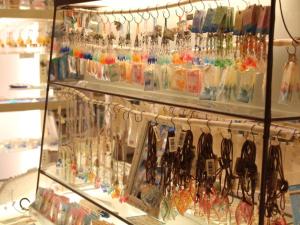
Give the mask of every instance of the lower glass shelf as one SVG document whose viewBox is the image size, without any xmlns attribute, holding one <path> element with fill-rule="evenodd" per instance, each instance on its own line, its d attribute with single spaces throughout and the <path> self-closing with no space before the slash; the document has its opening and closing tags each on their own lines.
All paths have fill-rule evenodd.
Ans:
<svg viewBox="0 0 300 225">
<path fill-rule="evenodd" d="M 207 224 L 207 218 L 204 216 L 194 216 L 194 212 L 191 210 L 187 211 L 184 216 L 178 214 L 175 219 L 165 222 L 158 220 L 153 217 L 148 215 L 141 210 L 134 207 L 127 203 L 122 203 L 117 199 L 113 199 L 109 194 L 104 192 L 99 188 L 95 188 L 93 184 L 85 183 L 87 184 L 80 184 L 76 185 L 67 183 L 64 178 L 55 175 L 55 167 L 52 166 L 46 169 L 40 171 L 42 174 L 65 187 L 76 194 L 77 194 L 99 207 L 121 220 L 123 222 L 114 222 L 115 225 L 124 224 L 123 221 L 127 224 L 142 225 L 160 225 L 164 224 L 169 225 L 192 225 Z M 226 222 L 221 222 L 216 218 L 212 217 L 209 222 L 211 224 L 236 224 L 235 219 L 235 210 L 236 206 L 239 202 L 239 200 L 234 198 L 234 200 L 231 206 L 229 220 Z M 71 192 L 65 192 L 64 195 L 71 196 Z M 255 218 L 255 222 L 252 224 L 257 224 L 257 218 Z M 256 206 L 254 210 L 258 210 Z"/>
<path fill-rule="evenodd" d="M 35 209 L 32 207 L 30 207 L 29 210 L 29 214 L 34 217 L 37 221 L 37 223 L 35 224 L 40 225 L 56 225 L 53 223 L 39 212 Z"/>
</svg>

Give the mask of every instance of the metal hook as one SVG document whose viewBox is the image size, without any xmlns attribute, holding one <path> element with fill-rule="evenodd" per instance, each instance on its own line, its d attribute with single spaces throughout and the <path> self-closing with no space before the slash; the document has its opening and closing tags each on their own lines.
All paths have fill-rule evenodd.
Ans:
<svg viewBox="0 0 300 225">
<path fill-rule="evenodd" d="M 185 117 L 185 113 L 186 109 L 184 107 L 181 114 L 179 114 L 179 116 L 184 117 Z"/>
<path fill-rule="evenodd" d="M 120 113 L 121 109 L 125 108 L 125 106 L 122 106 L 118 109 L 117 113 Z"/>
<path fill-rule="evenodd" d="M 227 131 L 230 136 L 229 135 L 229 139 L 232 139 L 232 134 L 231 129 L 232 119 L 229 123 Z M 222 138 L 225 138 L 222 133 L 221 131 L 221 134 Z"/>
<path fill-rule="evenodd" d="M 173 126 L 174 130 L 175 128 L 175 124 L 173 120 L 174 117 L 172 115 L 171 120 L 171 122 Z"/>
<path fill-rule="evenodd" d="M 231 132 L 231 126 L 233 121 L 232 120 L 229 122 L 228 129 L 227 128 L 228 132 L 232 133 Z"/>
<path fill-rule="evenodd" d="M 147 21 L 150 19 L 150 14 L 149 10 L 146 11 L 147 14 L 148 12 L 148 18 L 145 18 L 144 16 L 144 12 L 141 14 L 143 15 L 141 15 L 144 20 Z M 148 6 L 147 10 L 148 9 L 149 8 Z"/>
<path fill-rule="evenodd" d="M 128 18 L 124 15 L 122 15 L 127 22 L 129 23 L 133 21 L 133 16 L 130 10 L 129 11 L 129 15 L 131 16 L 131 20 L 127 19 Z"/>
<path fill-rule="evenodd" d="M 137 13 L 141 18 L 141 20 L 139 22 L 135 19 L 137 18 L 133 16 L 133 18 L 136 24 L 140 24 L 142 22 L 143 18 L 143 16 L 138 13 Z"/>
<path fill-rule="evenodd" d="M 175 116 L 174 111 L 175 111 L 175 107 L 171 106 L 169 109 L 169 113 L 174 117 Z"/>
<path fill-rule="evenodd" d="M 179 0 L 177 4 L 180 9 L 181 9 L 182 13 L 182 15 L 181 15 L 177 12 L 177 8 L 175 11 L 176 16 L 180 18 L 185 14 L 185 7 L 182 8 L 180 5 L 180 1 L 182 0 Z"/>
<path fill-rule="evenodd" d="M 217 0 L 214 0 L 214 1 L 216 5 L 216 7 L 220 7 L 219 6 L 217 2 Z"/>
<path fill-rule="evenodd" d="M 201 0 L 201 2 L 203 6 L 203 10 L 207 9 L 206 8 L 204 3 L 203 0 Z"/>
<path fill-rule="evenodd" d="M 195 6 L 197 5 L 193 5 L 191 1 L 192 0 L 189 0 L 189 2 L 191 6 L 191 8 L 192 6 L 194 10 L 195 9 L 197 11 L 199 11 L 197 7 Z M 202 0 L 201 0 L 202 4 L 204 4 Z M 204 5 L 204 7 L 205 7 L 205 6 Z"/>
<path fill-rule="evenodd" d="M 153 15 L 151 12 L 149 13 L 152 18 L 154 19 L 158 19 L 159 15 L 158 6 L 157 4 L 155 8 L 156 10 L 156 17 L 154 16 Z"/>
<path fill-rule="evenodd" d="M 106 16 L 106 20 L 105 24 L 110 23 L 111 23 L 107 14 L 104 13 L 105 18 Z"/>
<path fill-rule="evenodd" d="M 277 140 L 279 140 L 279 136 L 282 130 L 281 129 L 277 132 L 276 136 Z"/>
<path fill-rule="evenodd" d="M 191 130 L 191 126 L 190 119 L 192 118 L 194 111 L 192 111 L 190 116 L 189 116 L 187 120 L 187 124 L 189 125 L 189 129 Z"/>
<path fill-rule="evenodd" d="M 125 120 L 128 120 L 129 119 L 129 115 L 131 110 L 128 111 L 124 111 L 123 116 L 124 121 Z M 125 113 L 127 112 L 127 118 L 125 119 Z"/>
<path fill-rule="evenodd" d="M 115 109 L 118 105 L 119 107 L 119 104 L 115 104 L 113 108 L 114 115 L 115 114 L 117 114 L 117 111 Z"/>
<path fill-rule="evenodd" d="M 206 124 L 208 129 L 209 129 L 209 133 L 211 133 L 211 130 L 209 125 L 209 121 L 208 119 Z"/>
<path fill-rule="evenodd" d="M 288 47 L 286 47 L 287 52 L 288 54 L 293 56 L 296 55 L 297 48 L 295 43 L 293 42 L 292 41 L 292 45 L 294 49 L 294 52 L 290 52 L 290 48 Z"/>
<path fill-rule="evenodd" d="M 112 113 L 110 108 L 112 103 L 108 103 L 107 106 L 106 112 L 108 112 L 111 116 Z"/>
<path fill-rule="evenodd" d="M 167 19 L 170 17 L 170 12 L 168 8 L 168 3 L 167 3 L 165 8 L 166 8 L 167 13 L 168 11 L 168 16 L 165 16 L 165 10 L 163 10 L 163 16 L 166 20 Z"/>
<path fill-rule="evenodd" d="M 121 23 L 120 18 L 119 21 L 121 24 L 125 24 L 126 20 L 127 21 L 124 15 L 123 14 L 122 9 L 120 14 L 124 19 L 123 23 L 122 21 Z"/>
<path fill-rule="evenodd" d="M 137 122 L 141 122 L 143 120 L 143 116 L 142 115 L 144 111 L 141 111 L 140 116 L 140 120 L 137 120 L 137 114 L 135 114 L 135 121 Z"/>
<path fill-rule="evenodd" d="M 187 11 L 184 12 L 187 14 L 191 13 L 194 9 L 194 5 L 193 7 L 191 0 L 189 0 L 189 4 L 191 7 L 191 9 Z"/>
<path fill-rule="evenodd" d="M 155 117 L 155 119 L 154 119 L 156 124 L 158 124 L 157 118 L 158 119 L 160 115 L 158 113 Z"/>
<path fill-rule="evenodd" d="M 251 130 L 250 131 L 253 138 L 253 142 L 255 139 L 255 138 L 253 130 L 256 125 L 255 123 L 251 128 Z"/>
<path fill-rule="evenodd" d="M 132 19 L 127 21 L 132 22 L 134 18 L 133 14 L 132 13 L 130 9 L 129 12 L 129 13 L 131 17 L 131 18 Z"/>
<path fill-rule="evenodd" d="M 116 21 L 116 17 L 114 13 L 114 9 L 112 12 L 112 15 L 114 19 L 114 21 Z"/>
<path fill-rule="evenodd" d="M 247 0 L 242 0 L 246 5 L 247 8 L 249 6 L 249 2 L 245 1 Z"/>
</svg>

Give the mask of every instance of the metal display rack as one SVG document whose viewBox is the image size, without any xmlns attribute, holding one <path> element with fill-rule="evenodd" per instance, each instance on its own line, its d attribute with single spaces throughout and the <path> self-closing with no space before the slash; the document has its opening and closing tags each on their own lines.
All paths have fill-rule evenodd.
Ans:
<svg viewBox="0 0 300 225">
<path fill-rule="evenodd" d="M 200 105 L 196 106 L 185 105 L 169 101 L 159 100 L 145 96 L 135 96 L 134 93 L 121 92 L 125 90 L 114 91 L 110 89 L 98 87 L 86 86 L 79 86 L 57 81 L 54 82 L 50 81 L 50 71 L 48 77 L 47 91 L 45 109 L 44 123 L 43 132 L 42 147 L 41 151 L 43 152 L 43 146 L 46 118 L 46 113 L 49 107 L 48 100 L 48 92 L 51 85 L 74 88 L 80 90 L 86 90 L 103 94 L 145 101 L 147 102 L 156 103 L 173 106 L 177 106 L 194 110 L 226 116 L 230 116 L 258 121 L 263 123 L 263 142 L 262 157 L 260 190 L 259 207 L 259 225 L 263 225 L 265 217 L 265 205 L 266 187 L 267 163 L 271 123 L 277 121 L 300 120 L 300 115 L 291 115 L 276 117 L 277 116 L 272 117 L 272 90 L 273 56 L 274 38 L 275 16 L 276 0 L 270 0 L 271 4 L 270 23 L 270 28 L 268 38 L 267 72 L 266 75 L 266 89 L 265 100 L 262 115 L 261 117 L 257 116 L 252 116 L 243 114 L 226 112 L 212 108 L 207 108 Z M 133 224 L 120 216 L 104 207 L 96 201 L 70 186 L 70 185 L 59 180 L 42 169 L 40 163 L 38 178 L 38 182 L 37 189 L 39 185 L 40 173 L 74 192 L 84 198 L 128 224 Z M 53 29 L 51 43 L 50 59 L 52 59 L 56 16 L 58 8 L 74 8 L 76 3 L 89 2 L 91 1 L 73 0 L 55 0 L 55 5 L 53 23 Z M 121 14 L 142 12 L 150 10 L 164 9 L 166 7 L 176 7 L 180 5 L 189 4 L 192 2 L 199 2 L 199 0 L 192 0 L 188 1 L 181 1 L 175 4 L 170 4 L 166 6 L 162 6 L 144 9 L 123 11 L 103 12 L 99 12 L 99 14 L 104 14 L 121 13 Z M 88 10 L 88 8 L 78 6 L 84 10 Z M 42 152 L 41 154 L 41 160 L 42 158 Z"/>
</svg>

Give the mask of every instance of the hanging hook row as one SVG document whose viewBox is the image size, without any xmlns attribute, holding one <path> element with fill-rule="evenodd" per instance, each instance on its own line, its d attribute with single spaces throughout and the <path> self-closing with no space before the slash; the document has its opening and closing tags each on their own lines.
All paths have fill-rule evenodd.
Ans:
<svg viewBox="0 0 300 225">
<path fill-rule="evenodd" d="M 203 1 L 204 0 L 179 0 L 178 2 L 172 3 L 167 3 L 166 5 L 162 5 L 160 6 L 156 5 L 155 7 L 149 7 L 141 9 L 125 10 L 102 11 L 85 10 L 83 11 L 90 12 L 94 12 L 100 15 L 108 15 L 119 14 L 123 16 L 124 18 L 124 14 L 130 14 L 137 13 L 145 20 L 147 20 L 151 17 L 156 19 L 159 15 L 158 11 L 162 9 L 165 18 L 168 18 L 170 13 L 169 9 L 172 8 L 176 8 L 180 7 L 181 13 L 179 13 L 176 9 L 175 11 L 176 15 L 182 15 L 191 13 L 194 9 L 197 9 L 195 5 L 191 3 L 201 2 L 203 6 L 204 10 L 205 9 L 205 5 Z M 189 5 L 190 10 L 186 10 L 185 5 Z M 155 16 L 150 12 L 155 11 L 156 11 L 156 16 Z M 214 0 L 216 4 L 217 5 L 219 4 L 216 2 L 220 0 L 218 0 Z M 144 16 L 144 12 L 145 13 L 149 14 L 146 16 Z"/>
</svg>

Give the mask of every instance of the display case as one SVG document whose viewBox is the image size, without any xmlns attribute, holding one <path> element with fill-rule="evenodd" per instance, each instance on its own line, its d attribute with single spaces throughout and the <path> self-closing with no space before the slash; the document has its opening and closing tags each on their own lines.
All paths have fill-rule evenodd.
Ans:
<svg viewBox="0 0 300 225">
<path fill-rule="evenodd" d="M 48 178 L 100 208 L 110 216 L 119 219 L 111 222 L 116 224 L 278 224 L 297 223 L 297 192 L 299 185 L 297 159 L 292 160 L 291 170 L 286 169 L 298 146 L 299 131 L 296 125 L 300 117 L 297 81 L 289 71 L 298 71 L 296 53 L 297 39 L 292 42 L 288 39 L 280 40 L 274 38 L 276 7 L 276 0 L 249 3 L 242 1 L 181 1 L 164 5 L 151 5 L 144 7 L 103 9 L 106 3 L 57 0 L 55 4 L 55 13 L 63 11 L 64 24 L 57 23 L 54 16 L 47 90 L 53 88 L 59 99 L 66 103 L 64 109 L 58 111 L 58 157 L 56 161 L 40 164 L 38 184 L 43 176 Z M 274 49 L 280 46 L 288 46 L 288 61 L 285 65 Z M 278 63 L 282 65 L 283 76 L 276 70 Z M 51 217 L 63 213 L 59 210 L 54 213 L 51 205 Z M 46 98 L 45 113 L 49 105 Z M 101 215 L 94 220 L 100 220 L 105 217 Z M 37 193 L 41 191 L 39 183 Z"/>
<path fill-rule="evenodd" d="M 33 202 L 35 197 L 34 191 L 36 184 L 37 170 L 40 158 L 40 151 L 43 121 L 43 113 L 45 102 L 48 63 L 50 50 L 51 28 L 53 13 L 53 7 L 48 8 L 44 7 L 36 8 L 37 1 L 33 1 L 32 9 L 20 9 L 17 5 L 12 6 L 9 1 L 0 1 L 0 63 L 1 73 L 0 96 L 0 121 L 2 128 L 0 134 L 0 211 L 1 223 L 7 223 L 11 217 L 22 217 L 20 221 L 25 222 L 25 221 L 32 222 L 17 202 L 25 198 Z M 57 144 L 57 137 L 55 124 L 53 115 L 63 103 L 59 102 L 50 92 L 49 99 L 49 113 L 46 131 L 51 137 L 47 137 L 47 154 L 44 154 L 44 161 L 55 156 L 55 151 L 51 151 Z M 19 1 L 15 1 L 16 5 Z"/>
</svg>

